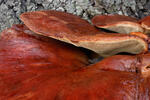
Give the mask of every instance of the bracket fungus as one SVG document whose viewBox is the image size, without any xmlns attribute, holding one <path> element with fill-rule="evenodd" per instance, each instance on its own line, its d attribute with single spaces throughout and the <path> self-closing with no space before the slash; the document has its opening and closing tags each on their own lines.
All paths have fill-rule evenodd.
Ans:
<svg viewBox="0 0 150 100">
<path fill-rule="evenodd" d="M 54 100 L 58 99 L 69 100 L 87 100 L 87 98 L 90 100 L 101 100 L 105 99 L 112 100 L 134 100 L 138 98 L 140 100 L 144 99 L 149 99 L 149 70 L 150 54 L 140 55 L 135 56 L 123 55 L 118 55 L 106 58 L 98 63 L 88 66 L 87 56 L 77 48 L 71 46 L 62 42 L 62 43 L 58 41 L 38 35 L 30 31 L 26 26 L 22 25 L 16 25 L 11 28 L 3 31 L 1 35 L 0 45 L 0 60 L 0 100 L 36 100 L 40 99 L 45 100 Z"/>
<path fill-rule="evenodd" d="M 132 32 L 138 32 L 148 34 L 150 33 L 150 16 L 147 16 L 139 20 L 135 18 L 127 16 L 121 15 L 96 15 L 98 16 L 94 16 L 92 19 L 92 21 L 93 25 L 94 25 L 99 28 L 102 28 L 112 31 L 125 34 L 130 34 Z"/>
<path fill-rule="evenodd" d="M 100 55 L 105 57 L 109 56 L 122 52 L 126 52 L 136 54 L 143 53 L 147 51 L 148 46 L 144 39 L 140 38 L 137 36 L 130 35 L 124 34 L 114 34 L 116 33 L 110 34 L 100 31 L 86 21 L 82 19 L 77 16 L 67 13 L 56 11 L 37 11 L 35 12 L 28 12 L 21 15 L 21 19 L 28 28 L 34 32 L 38 34 L 46 36 L 63 41 L 74 45 L 79 47 L 83 47 L 91 50 L 94 51 Z"/>
<path fill-rule="evenodd" d="M 108 33 L 101 31 L 97 29 L 86 21 L 74 15 L 67 13 L 56 11 L 37 11 L 35 12 L 28 12 L 21 15 L 21 19 L 23 20 L 24 24 L 13 25 L 12 27 L 5 30 L 1 33 L 0 42 L 0 100 L 150 100 L 150 57 L 150 53 L 145 54 L 148 49 L 147 36 L 141 33 L 133 32 L 130 34 L 124 34 Z M 77 47 L 83 47 L 94 51 L 100 55 L 106 57 L 111 56 L 96 63 L 90 64 L 89 61 L 89 56 L 84 51 Z M 133 53 L 138 55 L 113 55 L 122 52 L 126 52 Z"/>
<path fill-rule="evenodd" d="M 139 24 L 137 19 L 136 18 L 128 17 L 130 16 L 116 15 L 96 15 L 98 16 L 94 16 L 92 19 L 92 22 L 95 26 L 99 28 L 103 28 L 109 30 L 120 33 L 124 33 L 128 34 L 132 32 L 142 32 L 144 31 L 140 24 Z"/>
</svg>

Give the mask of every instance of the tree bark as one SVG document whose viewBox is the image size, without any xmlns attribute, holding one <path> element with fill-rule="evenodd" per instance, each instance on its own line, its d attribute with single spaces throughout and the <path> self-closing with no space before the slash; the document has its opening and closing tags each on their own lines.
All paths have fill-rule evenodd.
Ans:
<svg viewBox="0 0 150 100">
<path fill-rule="evenodd" d="M 50 9 L 62 11 L 72 13 L 76 15 L 80 16 L 85 19 L 89 21 L 94 16 L 98 14 L 118 14 L 130 16 L 138 18 L 141 18 L 150 14 L 150 0 L 0 0 L 0 31 L 11 26 L 12 24 L 16 24 L 21 23 L 20 18 L 19 20 L 19 15 L 24 12 L 31 11 L 42 10 L 46 10 Z"/>
</svg>

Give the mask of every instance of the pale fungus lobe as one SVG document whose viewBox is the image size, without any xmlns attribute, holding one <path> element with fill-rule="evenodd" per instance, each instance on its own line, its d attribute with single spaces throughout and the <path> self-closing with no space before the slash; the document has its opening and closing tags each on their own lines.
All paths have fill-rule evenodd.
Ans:
<svg viewBox="0 0 150 100">
<path fill-rule="evenodd" d="M 104 57 L 109 56 L 122 52 L 126 52 L 134 54 L 137 54 L 146 52 L 148 49 L 148 45 L 144 39 L 138 36 L 125 34 L 120 34 L 114 33 L 108 34 L 110 33 L 103 32 L 97 29 L 86 21 L 77 16 L 67 13 L 58 11 L 54 11 L 50 10 L 48 11 L 39 11 L 23 13 L 20 17 L 21 17 L 21 19 L 28 28 L 34 32 L 38 34 L 46 36 L 59 40 L 72 44 L 79 47 L 83 47 L 91 50 L 95 52 Z M 136 20 L 131 18 L 128 18 L 127 16 L 128 20 L 135 20 L 132 22 L 136 22 Z"/>
<path fill-rule="evenodd" d="M 103 28 L 108 30 L 120 33 L 124 33 L 129 34 L 132 32 L 142 32 L 144 31 L 140 24 L 139 24 L 137 19 L 136 18 L 128 17 L 130 16 L 118 15 L 96 15 L 98 16 L 94 16 L 92 19 L 92 22 L 95 26 L 99 28 Z"/>
</svg>

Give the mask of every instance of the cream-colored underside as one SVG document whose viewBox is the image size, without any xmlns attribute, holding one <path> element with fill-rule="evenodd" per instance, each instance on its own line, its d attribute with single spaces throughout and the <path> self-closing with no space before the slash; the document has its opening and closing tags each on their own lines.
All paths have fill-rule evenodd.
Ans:
<svg viewBox="0 0 150 100">
<path fill-rule="evenodd" d="M 134 23 L 135 24 L 127 23 L 121 23 L 119 24 L 107 26 L 103 26 L 100 28 L 104 28 L 115 32 L 121 33 L 125 33 L 128 34 L 132 32 L 143 32 L 144 31 L 142 27 L 138 24 Z"/>
<path fill-rule="evenodd" d="M 126 40 L 114 41 L 81 41 L 77 43 L 74 43 L 67 39 L 68 38 L 63 38 L 63 39 L 52 37 L 58 40 L 62 40 L 61 41 L 69 43 L 79 47 L 81 47 L 89 49 L 97 53 L 101 56 L 106 57 L 114 55 L 121 52 L 126 52 L 134 54 L 138 54 L 144 51 L 147 47 L 146 43 L 142 40 L 138 39 L 133 39 L 135 38 Z"/>
<path fill-rule="evenodd" d="M 142 52 L 146 47 L 145 48 L 145 43 L 139 42 L 141 41 L 133 40 L 126 40 L 128 41 L 113 42 L 108 42 L 110 41 L 106 42 L 97 41 L 95 42 L 80 42 L 80 46 L 83 47 L 87 48 L 94 51 L 100 55 L 104 57 L 111 56 L 121 52 L 126 52 L 134 54 L 138 54 Z"/>
<path fill-rule="evenodd" d="M 150 34 L 150 27 L 149 27 L 146 25 L 142 23 L 141 26 L 145 29 L 144 32 L 146 34 Z"/>
</svg>

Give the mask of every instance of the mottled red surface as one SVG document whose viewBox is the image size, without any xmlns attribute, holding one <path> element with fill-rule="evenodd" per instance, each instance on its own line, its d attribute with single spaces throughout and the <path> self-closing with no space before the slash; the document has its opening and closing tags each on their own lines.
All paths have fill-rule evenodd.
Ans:
<svg viewBox="0 0 150 100">
<path fill-rule="evenodd" d="M 117 22 L 126 21 L 133 22 L 137 23 L 139 21 L 135 18 L 129 17 L 130 16 L 118 15 L 96 15 L 98 16 L 94 16 L 92 19 L 92 23 L 96 26 L 104 26 L 119 23 Z"/>
<path fill-rule="evenodd" d="M 117 55 L 110 57 L 106 58 L 94 65 L 95 69 L 97 67 L 97 68 L 105 70 L 116 70 L 121 71 L 134 72 L 142 74 L 144 78 L 146 75 L 146 77 L 150 75 L 150 71 L 149 66 L 150 68 L 150 53 L 147 54 L 133 55 Z M 100 67 L 97 66 L 101 65 Z"/>
<path fill-rule="evenodd" d="M 123 55 L 119 55 L 110 57 L 103 60 L 95 64 L 88 66 L 86 65 L 88 64 L 86 55 L 77 48 L 71 46 L 52 39 L 36 35 L 28 29 L 23 25 L 16 25 L 11 28 L 6 30 L 1 34 L 0 47 L 0 100 L 149 100 L 149 88 L 150 90 L 149 84 L 150 82 L 148 70 L 149 71 L 150 58 L 150 54 L 133 56 Z M 142 72 L 142 68 L 147 68 L 147 71 Z"/>
<path fill-rule="evenodd" d="M 41 84 L 43 82 L 48 79 L 52 79 L 57 76 L 62 76 L 66 73 L 77 70 L 78 69 L 82 67 L 87 66 L 88 63 L 88 59 L 86 55 L 77 48 L 61 42 L 41 36 L 36 35 L 23 25 L 16 25 L 6 30 L 1 33 L 0 46 L 0 100 L 18 100 L 14 97 L 22 98 L 25 100 L 27 100 L 24 95 L 30 96 L 30 91 L 35 91 Z"/>
<path fill-rule="evenodd" d="M 23 13 L 20 17 L 23 22 L 33 31 L 43 35 L 50 36 L 55 36 L 60 38 L 67 37 L 67 38 L 70 37 L 90 35 L 93 35 L 98 33 L 100 32 L 86 21 L 77 16 L 68 13 L 57 11 L 50 10 L 48 11 L 41 11 L 31 12 Z"/>
</svg>

